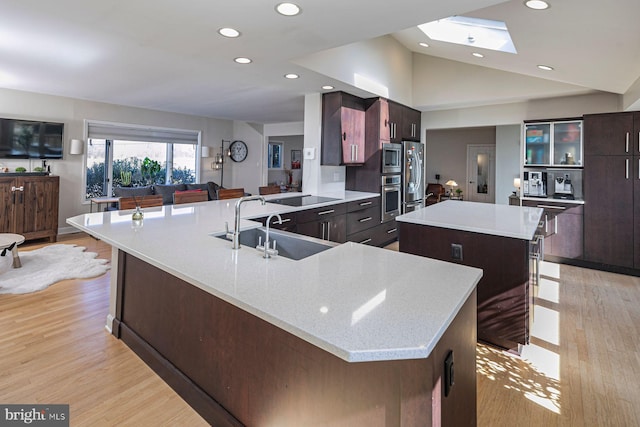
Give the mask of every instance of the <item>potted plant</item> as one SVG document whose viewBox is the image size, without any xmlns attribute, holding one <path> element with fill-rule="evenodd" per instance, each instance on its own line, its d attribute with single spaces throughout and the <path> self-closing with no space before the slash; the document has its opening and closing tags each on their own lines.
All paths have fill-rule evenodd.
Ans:
<svg viewBox="0 0 640 427">
<path fill-rule="evenodd" d="M 146 179 L 148 184 L 153 184 L 155 180 L 156 176 L 161 170 L 161 166 L 159 162 L 152 160 L 147 157 L 146 156 L 142 163 L 141 168 L 141 172 L 142 176 Z"/>
<path fill-rule="evenodd" d="M 125 172 L 127 171 L 121 171 L 121 178 L 122 186 L 126 187 L 130 187 L 131 185 L 132 173 L 131 171 Z"/>
<path fill-rule="evenodd" d="M 455 190 L 456 196 L 457 198 L 461 200 L 462 198 L 462 194 L 463 190 L 459 188 Z"/>
</svg>

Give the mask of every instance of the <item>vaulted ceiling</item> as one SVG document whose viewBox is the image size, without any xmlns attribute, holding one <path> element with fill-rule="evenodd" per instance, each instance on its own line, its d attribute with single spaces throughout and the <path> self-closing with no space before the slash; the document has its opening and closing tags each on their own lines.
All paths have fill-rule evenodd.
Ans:
<svg viewBox="0 0 640 427">
<path fill-rule="evenodd" d="M 303 100 L 305 93 L 320 92 L 322 84 L 364 95 L 364 90 L 295 63 L 297 58 L 388 34 L 413 53 L 414 63 L 434 70 L 426 78 L 436 86 L 441 78 L 451 85 L 451 68 L 465 71 L 461 74 L 503 73 L 516 79 L 521 87 L 536 87 L 517 97 L 544 97 L 601 91 L 624 94 L 640 77 L 640 26 L 633 22 L 640 13 L 638 0 L 617 0 L 614 5 L 593 0 L 551 0 L 551 9 L 536 12 L 524 7 L 522 1 L 476 0 L 351 0 L 297 1 L 303 13 L 295 17 L 283 17 L 274 11 L 277 1 L 253 0 L 183 0 L 119 0 L 100 2 L 77 0 L 2 0 L 0 19 L 0 87 L 189 114 L 264 123 L 298 121 L 303 119 Z M 518 54 L 486 52 L 484 59 L 471 56 L 472 48 L 428 40 L 415 26 L 453 14 L 501 20 L 507 24 Z M 453 99 L 420 99 L 415 106 L 424 110 L 497 102 L 484 96 L 470 98 L 452 91 Z M 242 33 L 237 39 L 222 38 L 216 31 L 222 27 L 234 27 Z M 233 59 L 240 56 L 252 58 L 252 64 L 236 64 Z M 535 67 L 541 63 L 555 67 L 547 73 Z M 286 73 L 300 74 L 299 80 L 284 79 Z M 428 41 L 430 48 L 418 46 L 419 41 Z"/>
</svg>

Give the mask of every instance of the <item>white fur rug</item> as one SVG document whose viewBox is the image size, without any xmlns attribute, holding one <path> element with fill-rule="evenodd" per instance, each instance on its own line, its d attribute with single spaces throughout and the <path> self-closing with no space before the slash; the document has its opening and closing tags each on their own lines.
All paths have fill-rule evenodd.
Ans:
<svg viewBox="0 0 640 427">
<path fill-rule="evenodd" d="M 22 268 L 14 269 L 12 268 L 0 275 L 0 294 L 19 294 L 39 291 L 59 281 L 69 279 L 85 279 L 99 276 L 105 273 L 109 268 L 105 259 L 96 259 L 97 254 L 92 252 L 86 252 L 84 247 L 66 244 L 54 244 L 39 249 L 28 251 L 19 251 Z"/>
</svg>

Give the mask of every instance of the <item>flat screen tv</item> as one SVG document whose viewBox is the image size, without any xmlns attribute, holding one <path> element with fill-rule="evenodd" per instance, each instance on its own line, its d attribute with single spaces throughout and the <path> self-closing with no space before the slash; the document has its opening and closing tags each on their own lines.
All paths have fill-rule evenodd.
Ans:
<svg viewBox="0 0 640 427">
<path fill-rule="evenodd" d="M 33 121 L 25 120 L 0 118 L 0 158 L 11 159 L 61 159 L 63 156 L 63 139 L 64 123 L 58 123 Z"/>
</svg>

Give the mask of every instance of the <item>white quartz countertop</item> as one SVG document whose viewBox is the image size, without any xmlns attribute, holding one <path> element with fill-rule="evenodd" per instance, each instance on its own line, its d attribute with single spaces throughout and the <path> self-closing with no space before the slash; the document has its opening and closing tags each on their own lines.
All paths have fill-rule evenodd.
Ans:
<svg viewBox="0 0 640 427">
<path fill-rule="evenodd" d="M 526 207 L 448 200 L 396 217 L 397 221 L 473 232 L 527 240 L 532 240 L 544 209 L 534 207 Z"/>
<path fill-rule="evenodd" d="M 144 225 L 140 228 L 132 228 L 131 211 L 117 211 L 86 214 L 67 219 L 67 223 L 143 260 L 349 362 L 427 358 L 481 278 L 482 270 L 349 242 L 298 261 L 280 257 L 264 259 L 261 252 L 249 247 L 233 250 L 230 242 L 210 235 L 224 231 L 225 220 L 233 224 L 235 200 L 224 200 L 144 209 Z M 258 201 L 243 202 L 241 229 L 255 227 L 258 223 L 246 219 L 304 209 L 268 203 L 263 206 Z M 347 191 L 339 195 L 340 200 L 311 207 L 364 199 L 378 194 Z M 332 198 L 337 194 L 321 194 Z M 267 198 L 282 198 L 282 194 Z"/>
</svg>

